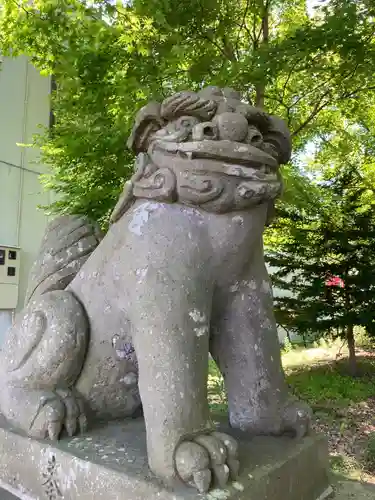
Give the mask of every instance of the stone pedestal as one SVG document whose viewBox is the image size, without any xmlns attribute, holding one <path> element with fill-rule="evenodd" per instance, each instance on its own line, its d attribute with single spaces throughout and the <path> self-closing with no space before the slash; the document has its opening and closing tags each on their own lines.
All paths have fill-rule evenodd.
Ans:
<svg viewBox="0 0 375 500">
<path fill-rule="evenodd" d="M 218 500 L 321 500 L 328 497 L 331 491 L 328 481 L 328 457 L 326 441 L 322 436 L 311 435 L 298 442 L 287 438 L 260 437 L 248 439 L 241 435 L 240 456 L 241 464 L 240 477 L 225 490 L 212 490 L 208 495 L 201 495 L 187 487 L 168 492 L 147 468 L 144 422 L 140 419 L 121 423 L 108 424 L 81 437 L 67 438 L 55 444 L 31 439 L 12 429 L 4 420 L 0 420 L 0 483 L 24 500 L 97 500 L 191 500 L 195 499 Z"/>
</svg>

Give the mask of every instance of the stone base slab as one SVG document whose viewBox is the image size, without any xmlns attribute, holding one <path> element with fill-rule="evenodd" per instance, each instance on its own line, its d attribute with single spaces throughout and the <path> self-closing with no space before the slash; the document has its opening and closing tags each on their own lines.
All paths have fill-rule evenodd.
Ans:
<svg viewBox="0 0 375 500">
<path fill-rule="evenodd" d="M 328 476 L 328 456 L 326 440 L 323 436 L 312 435 L 297 442 L 289 438 L 258 437 L 250 439 L 242 434 L 236 436 L 240 441 L 240 453 L 241 467 L 239 479 L 225 490 L 212 490 L 208 495 L 199 495 L 194 489 L 184 488 L 169 491 L 164 488 L 148 469 L 147 462 L 144 424 L 142 419 L 108 424 L 79 437 L 66 438 L 55 444 L 31 439 L 12 429 L 6 421 L 0 418 L 0 483 L 22 499 L 29 500 L 100 500 L 191 500 L 195 499 L 218 500 L 322 500 L 328 497 L 332 491 L 329 487 Z"/>
</svg>

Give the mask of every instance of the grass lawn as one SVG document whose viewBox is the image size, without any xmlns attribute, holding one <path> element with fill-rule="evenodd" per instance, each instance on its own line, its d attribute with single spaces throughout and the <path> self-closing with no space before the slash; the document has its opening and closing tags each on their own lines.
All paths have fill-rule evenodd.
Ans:
<svg viewBox="0 0 375 500">
<path fill-rule="evenodd" d="M 296 395 L 310 404 L 314 411 L 314 428 L 328 436 L 332 471 L 342 476 L 375 484 L 375 351 L 358 348 L 358 361 L 361 375 L 356 379 L 347 375 L 347 351 L 341 350 L 339 343 L 308 349 L 297 348 L 283 354 L 283 364 L 291 391 Z M 214 363 L 210 361 L 210 373 L 208 386 L 211 408 L 216 411 L 226 411 L 226 398 L 222 379 Z"/>
</svg>

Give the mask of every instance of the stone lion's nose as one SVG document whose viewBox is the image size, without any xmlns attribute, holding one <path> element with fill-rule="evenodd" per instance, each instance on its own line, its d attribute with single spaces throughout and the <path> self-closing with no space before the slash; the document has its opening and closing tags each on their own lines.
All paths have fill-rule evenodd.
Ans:
<svg viewBox="0 0 375 500">
<path fill-rule="evenodd" d="M 194 126 L 193 130 L 192 131 L 192 139 L 195 141 L 201 141 L 205 139 L 213 140 L 217 140 L 218 138 L 218 133 L 216 125 L 215 125 L 211 122 L 203 122 L 205 123 L 200 123 Z"/>
<path fill-rule="evenodd" d="M 238 142 L 244 142 L 247 137 L 248 131 L 248 122 L 245 116 L 239 113 L 231 112 L 226 112 L 215 116 L 212 121 L 215 126 L 216 124 L 218 131 L 219 139 L 224 140 L 228 140 Z"/>
<path fill-rule="evenodd" d="M 211 140 L 226 140 L 238 142 L 246 142 L 247 138 L 248 138 L 249 128 L 248 122 L 245 116 L 239 113 L 231 112 L 226 112 L 215 116 L 211 122 L 197 123 L 192 130 L 192 138 L 194 141 Z"/>
</svg>

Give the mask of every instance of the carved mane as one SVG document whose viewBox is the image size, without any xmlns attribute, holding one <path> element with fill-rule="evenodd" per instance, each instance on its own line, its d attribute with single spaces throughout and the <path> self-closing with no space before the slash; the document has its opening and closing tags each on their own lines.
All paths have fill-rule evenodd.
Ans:
<svg viewBox="0 0 375 500">
<path fill-rule="evenodd" d="M 117 222 L 137 198 L 143 198 L 172 203 L 177 202 L 200 207 L 208 211 L 221 213 L 232 210 L 241 210 L 265 202 L 271 206 L 282 190 L 282 181 L 278 169 L 279 165 L 289 161 L 291 153 L 291 137 L 286 125 L 282 120 L 242 101 L 239 93 L 229 88 L 208 87 L 197 93 L 188 91 L 176 93 L 161 103 L 152 102 L 140 110 L 136 117 L 128 145 L 137 155 L 134 175 L 125 185 L 123 192 L 111 216 L 111 223 Z M 219 119 L 224 120 L 230 115 L 245 118 L 248 125 L 248 135 L 244 141 L 218 140 L 213 132 L 212 142 L 202 135 L 204 128 L 214 130 Z M 225 151 L 222 159 L 218 158 L 214 150 L 219 143 Z M 198 126 L 198 132 L 192 134 L 192 130 Z M 200 152 L 205 148 L 204 155 Z"/>
</svg>

